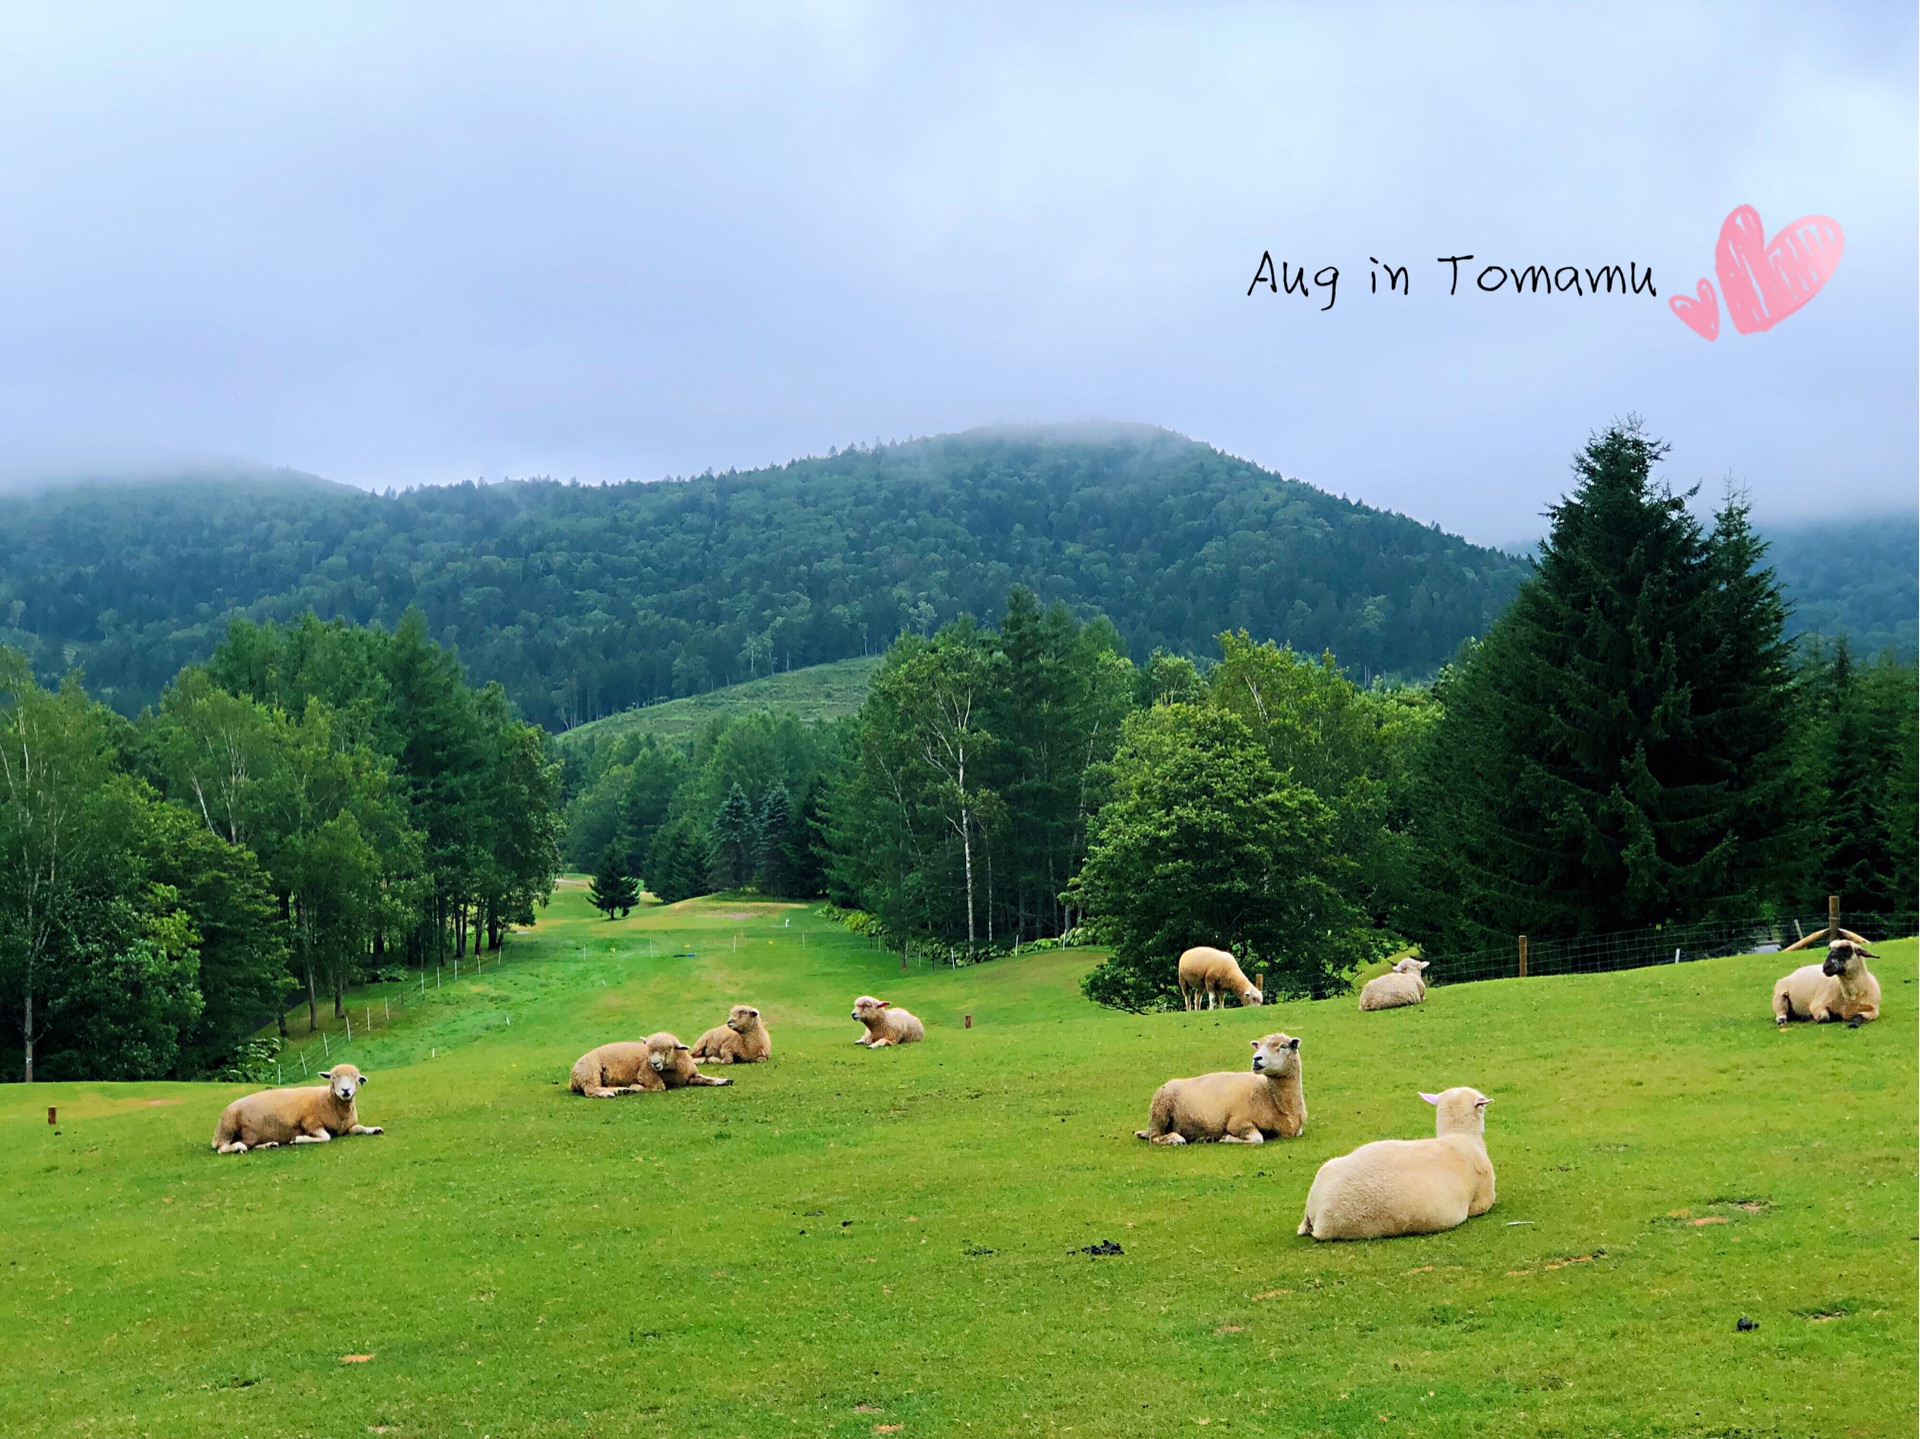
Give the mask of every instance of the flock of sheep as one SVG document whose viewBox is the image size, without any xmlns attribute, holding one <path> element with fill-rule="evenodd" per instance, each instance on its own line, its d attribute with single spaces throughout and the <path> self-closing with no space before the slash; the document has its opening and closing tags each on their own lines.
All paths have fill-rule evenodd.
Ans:
<svg viewBox="0 0 1920 1439">
<path fill-rule="evenodd" d="M 1445 1231 L 1489 1210 L 1495 1201 L 1495 1175 L 1483 1137 L 1488 1096 L 1465 1086 L 1420 1095 L 1436 1109 L 1432 1139 L 1375 1141 L 1322 1164 L 1310 1187 L 1298 1233 L 1319 1240 L 1380 1238 Z M 1169 1080 L 1154 1093 L 1141 1139 L 1166 1146 L 1200 1142 L 1251 1143 L 1300 1137 L 1306 1125 L 1299 1038 L 1278 1032 L 1253 1041 L 1251 1068 Z M 734 1083 L 702 1072 L 699 1066 L 762 1063 L 772 1055 L 772 1039 L 757 1007 L 736 1003 L 725 1020 L 689 1047 L 670 1032 L 599 1046 L 577 1060 L 569 1078 L 573 1093 L 594 1098 Z M 344 1062 L 323 1073 L 325 1086 L 267 1090 L 234 1101 L 222 1112 L 212 1145 L 220 1153 L 235 1153 L 384 1132 L 359 1123 L 355 1097 L 367 1078 Z M 1856 936 L 1833 939 L 1823 963 L 1801 967 L 1776 982 L 1772 1013 L 1781 1028 L 1794 1020 L 1862 1025 L 1879 1017 L 1880 986 L 1863 961 L 1875 957 Z M 1177 979 L 1187 1010 L 1217 1007 L 1224 995 L 1256 1007 L 1264 997 L 1228 952 L 1201 946 L 1180 956 Z M 874 1050 L 923 1041 L 925 1028 L 916 1017 L 884 1000 L 862 995 L 850 1013 L 865 1030 L 856 1043 Z M 1425 961 L 1407 956 L 1363 987 L 1358 1008 L 1373 1011 L 1418 1004 L 1426 1000 Z"/>
</svg>

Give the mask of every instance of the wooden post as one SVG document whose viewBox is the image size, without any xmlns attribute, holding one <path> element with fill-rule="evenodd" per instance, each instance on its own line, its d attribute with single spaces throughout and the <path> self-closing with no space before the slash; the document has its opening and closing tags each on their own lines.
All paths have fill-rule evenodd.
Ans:
<svg viewBox="0 0 1920 1439">
<path fill-rule="evenodd" d="M 53 1106 L 49 1106 L 47 1110 L 47 1122 L 49 1126 L 55 1125 L 57 1120 L 57 1109 Z"/>
<path fill-rule="evenodd" d="M 1840 926 L 1840 897 L 1836 895 L 1828 895 L 1828 925 L 1827 938 L 1830 943 L 1838 940 L 1842 937 Z"/>
<path fill-rule="evenodd" d="M 1528 976 L 1528 937 L 1523 934 L 1518 937 L 1518 977 L 1524 978 Z"/>
<path fill-rule="evenodd" d="M 973 1016 L 969 1014 L 964 1015 L 964 1028 L 971 1030 L 973 1026 Z"/>
<path fill-rule="evenodd" d="M 1255 988 L 1264 996 L 1265 989 L 1264 978 L 1264 972 L 1255 975 Z"/>
</svg>

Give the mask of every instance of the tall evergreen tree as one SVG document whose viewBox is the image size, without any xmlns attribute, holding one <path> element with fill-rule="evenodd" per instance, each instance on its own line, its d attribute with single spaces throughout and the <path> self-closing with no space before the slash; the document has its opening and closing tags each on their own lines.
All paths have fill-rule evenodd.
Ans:
<svg viewBox="0 0 1920 1439">
<path fill-rule="evenodd" d="M 1446 687 L 1446 712 L 1426 746 L 1434 804 L 1424 834 L 1458 919 L 1422 937 L 1457 944 L 1483 941 L 1489 932 L 1569 933 L 1633 927 L 1751 907 L 1778 883 L 1782 858 L 1777 829 L 1790 795 L 1786 735 L 1792 699 L 1780 632 L 1784 609 L 1738 501 L 1723 509 L 1710 536 L 1688 512 L 1687 500 L 1652 479 L 1666 448 L 1631 421 L 1595 436 L 1575 459 L 1576 490 L 1550 511 L 1552 526 L 1533 577 Z"/>
<path fill-rule="evenodd" d="M 752 804 L 743 788 L 735 783 L 715 814 L 712 831 L 711 868 L 714 885 L 720 889 L 737 889 L 750 883 L 754 874 L 757 844 L 755 816 Z"/>
<path fill-rule="evenodd" d="M 755 858 L 754 883 L 763 893 L 787 894 L 787 878 L 784 869 L 788 833 L 792 820 L 791 797 L 784 783 L 776 782 L 768 788 L 762 800 L 755 822 Z"/>
<path fill-rule="evenodd" d="M 615 848 L 609 847 L 589 888 L 589 902 L 609 919 L 624 918 L 639 901 L 639 886 L 626 870 L 623 860 Z"/>
</svg>

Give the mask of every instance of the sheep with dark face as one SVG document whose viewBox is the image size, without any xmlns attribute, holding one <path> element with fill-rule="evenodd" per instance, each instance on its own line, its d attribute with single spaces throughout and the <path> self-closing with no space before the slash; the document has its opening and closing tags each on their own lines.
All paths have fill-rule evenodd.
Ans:
<svg viewBox="0 0 1920 1439">
<path fill-rule="evenodd" d="M 1879 1017 L 1881 990 L 1878 981 L 1867 969 L 1863 960 L 1877 957 L 1855 940 L 1840 938 L 1830 942 L 1824 963 L 1804 966 L 1777 981 L 1773 993 L 1773 1011 L 1777 1026 L 1784 1029 L 1792 1020 L 1809 1020 L 1816 1023 L 1843 1021 L 1854 1029 Z"/>
</svg>

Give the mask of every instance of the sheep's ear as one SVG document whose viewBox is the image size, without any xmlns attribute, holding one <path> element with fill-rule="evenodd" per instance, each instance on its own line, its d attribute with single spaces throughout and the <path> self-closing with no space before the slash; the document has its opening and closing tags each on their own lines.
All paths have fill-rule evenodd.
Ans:
<svg viewBox="0 0 1920 1439">
<path fill-rule="evenodd" d="M 1878 958 L 1878 955 L 1862 947 L 1856 946 L 1857 951 L 1862 958 Z"/>
<path fill-rule="evenodd" d="M 878 1007 L 884 1008 L 890 1007 L 890 1001 L 885 1001 L 883 1000 L 878 1002 Z"/>
<path fill-rule="evenodd" d="M 1259 1049 L 1261 1042 L 1260 1040 L 1250 1040 L 1250 1046 L 1255 1049 Z"/>
<path fill-rule="evenodd" d="M 684 1043 L 676 1044 L 676 1049 L 680 1051 L 690 1051 L 690 1046 Z"/>
<path fill-rule="evenodd" d="M 1483 1096 L 1476 1101 L 1475 1107 L 1480 1110 L 1492 1102 L 1492 1098 Z"/>
<path fill-rule="evenodd" d="M 1438 1105 L 1440 1098 L 1438 1094 L 1423 1092 L 1419 1092 L 1419 1097 L 1431 1105 Z"/>
<path fill-rule="evenodd" d="M 1295 1051 L 1299 1049 L 1301 1041 L 1299 1037 L 1294 1037 L 1289 1040 L 1288 1048 Z"/>
<path fill-rule="evenodd" d="M 359 1075 L 359 1081 L 362 1086 L 369 1081 L 369 1076 L 363 1073 Z"/>
</svg>

